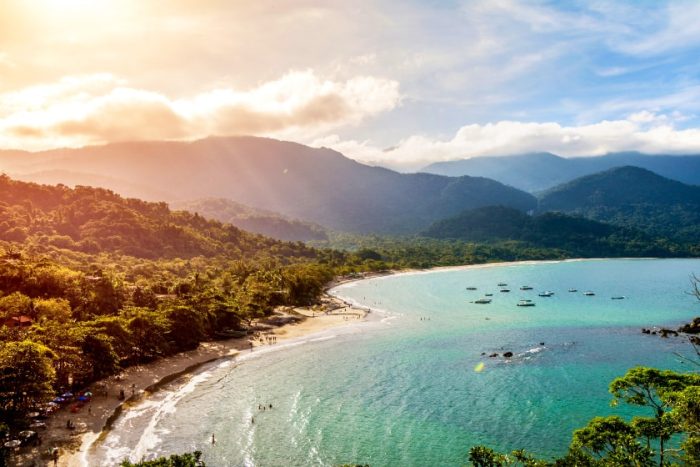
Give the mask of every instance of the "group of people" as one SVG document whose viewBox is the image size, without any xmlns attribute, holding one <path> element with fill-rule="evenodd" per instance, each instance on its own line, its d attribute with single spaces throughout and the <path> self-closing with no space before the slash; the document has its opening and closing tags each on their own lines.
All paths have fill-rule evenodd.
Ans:
<svg viewBox="0 0 700 467">
<path fill-rule="evenodd" d="M 422 321 L 425 321 L 430 320 L 430 317 L 420 317 L 421 322 Z"/>
</svg>

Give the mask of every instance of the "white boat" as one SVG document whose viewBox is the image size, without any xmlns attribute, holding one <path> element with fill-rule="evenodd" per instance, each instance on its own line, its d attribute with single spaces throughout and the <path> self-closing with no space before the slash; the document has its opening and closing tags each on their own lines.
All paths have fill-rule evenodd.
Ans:
<svg viewBox="0 0 700 467">
<path fill-rule="evenodd" d="M 505 293 L 511 292 L 510 291 L 510 289 L 501 289 L 500 292 Z"/>
<path fill-rule="evenodd" d="M 525 285 L 523 286 L 522 287 L 521 285 L 520 290 L 526 291 L 524 290 L 533 290 L 533 287 Z"/>
<path fill-rule="evenodd" d="M 491 293 L 486 293 L 485 295 L 486 297 L 490 297 L 494 295 Z"/>
<path fill-rule="evenodd" d="M 568 292 L 573 293 L 577 292 L 578 290 L 575 288 L 570 288 L 568 291 Z"/>
<path fill-rule="evenodd" d="M 538 295 L 541 297 L 550 297 L 554 295 L 554 292 L 550 291 L 543 291 L 545 292 L 540 292 Z"/>
<path fill-rule="evenodd" d="M 614 296 L 610 298 L 613 300 L 622 300 L 626 298 L 625 296 Z"/>
<path fill-rule="evenodd" d="M 595 296 L 595 293 L 591 291 L 587 291 L 583 293 L 585 294 L 583 295 L 588 296 Z"/>
<path fill-rule="evenodd" d="M 505 287 L 509 284 L 505 283 L 502 282 L 497 284 L 499 288 L 500 287 Z"/>
<path fill-rule="evenodd" d="M 532 300 L 526 299 L 522 299 L 518 301 L 517 306 L 524 307 L 528 307 L 535 306 L 535 304 Z"/>
<path fill-rule="evenodd" d="M 487 298 L 481 298 L 479 299 L 474 301 L 473 303 L 478 304 L 490 304 L 492 300 Z"/>
<path fill-rule="evenodd" d="M 471 290 L 469 291 L 478 290 L 476 289 L 478 288 L 474 287 L 469 286 L 471 287 L 466 287 L 466 290 Z"/>
</svg>

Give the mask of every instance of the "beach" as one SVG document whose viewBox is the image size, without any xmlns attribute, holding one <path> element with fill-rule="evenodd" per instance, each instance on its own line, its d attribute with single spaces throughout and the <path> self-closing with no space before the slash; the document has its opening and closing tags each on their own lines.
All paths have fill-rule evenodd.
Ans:
<svg viewBox="0 0 700 467">
<path fill-rule="evenodd" d="M 339 299 L 326 294 L 322 297 L 320 305 L 312 307 L 277 309 L 272 316 L 255 323 L 260 330 L 253 336 L 201 343 L 197 349 L 162 358 L 150 363 L 126 368 L 119 374 L 93 384 L 90 388 L 94 395 L 89 403 L 77 413 L 71 413 L 68 406 L 62 408 L 46 419 L 46 428 L 39 431 L 41 446 L 23 448 L 9 459 L 11 466 L 54 465 L 48 452 L 56 446 L 60 451 L 58 466 L 74 467 L 87 465 L 85 455 L 95 441 L 109 428 L 119 414 L 168 384 L 192 374 L 204 365 L 218 360 L 234 358 L 243 352 L 254 352 L 256 347 L 276 345 L 286 341 L 300 339 L 336 327 L 360 322 L 368 312 L 363 308 L 351 306 Z M 75 425 L 75 429 L 69 429 L 65 426 L 69 420 Z M 124 390 L 125 400 L 119 400 L 119 392 Z M 97 388 L 106 388 L 107 394 L 101 394 Z"/>
</svg>

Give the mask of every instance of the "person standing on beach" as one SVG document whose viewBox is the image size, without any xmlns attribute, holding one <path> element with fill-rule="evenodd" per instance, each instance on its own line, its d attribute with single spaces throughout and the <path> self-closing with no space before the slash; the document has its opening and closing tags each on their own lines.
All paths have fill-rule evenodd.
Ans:
<svg viewBox="0 0 700 467">
<path fill-rule="evenodd" d="M 216 444 L 215 434 L 213 433 L 212 432 L 211 439 L 211 444 L 214 445 Z"/>
</svg>

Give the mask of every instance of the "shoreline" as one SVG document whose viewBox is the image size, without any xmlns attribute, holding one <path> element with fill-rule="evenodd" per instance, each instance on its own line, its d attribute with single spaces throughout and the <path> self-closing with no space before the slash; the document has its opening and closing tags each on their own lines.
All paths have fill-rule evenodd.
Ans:
<svg viewBox="0 0 700 467">
<path fill-rule="evenodd" d="M 107 383 L 109 390 L 108 396 L 95 396 L 90 404 L 91 413 L 86 414 L 87 407 L 77 414 L 71 414 L 66 406 L 46 420 L 47 428 L 41 432 L 44 444 L 10 458 L 10 465 L 23 466 L 35 461 L 37 465 L 48 465 L 52 464 L 44 453 L 55 446 L 60 448 L 59 466 L 83 466 L 88 465 L 86 456 L 90 449 L 105 436 L 122 413 L 149 396 L 181 378 L 193 375 L 205 365 L 235 357 L 245 351 L 247 356 L 251 350 L 250 337 L 200 343 L 197 349 L 162 358 L 150 363 L 126 368 L 122 373 L 92 384 Z M 269 326 L 264 332 L 277 338 L 273 344 L 257 339 L 253 341 L 253 348 L 265 346 L 271 350 L 283 343 L 289 344 L 333 328 L 366 321 L 368 307 L 348 302 L 334 293 L 334 289 L 359 281 L 408 274 L 426 274 L 441 271 L 461 270 L 556 263 L 606 260 L 610 258 L 576 258 L 560 260 L 534 260 L 485 263 L 417 269 L 386 270 L 337 277 L 327 285 L 321 298 L 321 307 L 292 308 L 287 306 L 276 311 L 271 318 L 295 316 L 295 321 L 270 326 L 267 319 L 260 320 L 260 324 Z M 120 388 L 128 392 L 132 387 L 132 383 L 136 385 L 132 395 L 120 402 L 116 397 Z M 68 419 L 73 421 L 77 428 L 71 431 L 64 427 Z M 614 258 L 619 259 L 648 260 L 659 258 Z M 349 320 L 349 314 L 356 318 Z"/>
<path fill-rule="evenodd" d="M 149 363 L 128 367 L 118 374 L 93 383 L 90 388 L 94 395 L 90 403 L 77 413 L 71 413 L 69 406 L 64 406 L 45 420 L 46 428 L 38 431 L 42 439 L 41 445 L 23 449 L 9 458 L 9 466 L 53 465 L 48 452 L 56 446 L 61 454 L 57 465 L 63 467 L 88 466 L 87 455 L 91 448 L 109 432 L 114 422 L 127 410 L 180 379 L 193 375 L 206 365 L 234 358 L 243 354 L 255 354 L 255 349 L 263 347 L 271 349 L 298 341 L 337 327 L 344 327 L 350 324 L 364 322 L 368 312 L 324 291 L 320 307 L 286 307 L 275 310 L 272 316 L 257 322 L 264 328 L 260 335 L 216 341 L 201 342 L 196 349 L 161 358 Z M 95 388 L 105 384 L 108 395 L 102 395 Z M 75 424 L 75 429 L 70 430 L 65 427 L 68 419 Z M 123 390 L 127 395 L 125 400 L 118 400 L 119 390 Z"/>
</svg>

